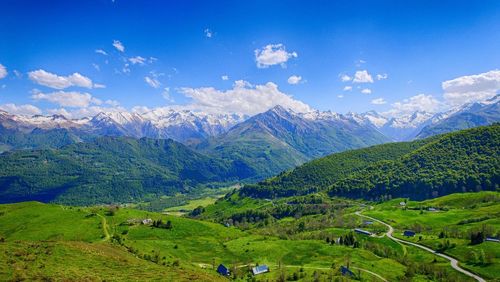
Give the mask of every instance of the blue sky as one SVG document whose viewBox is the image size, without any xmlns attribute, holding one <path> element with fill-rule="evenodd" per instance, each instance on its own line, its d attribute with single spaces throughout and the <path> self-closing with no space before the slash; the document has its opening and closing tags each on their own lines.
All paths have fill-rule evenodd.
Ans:
<svg viewBox="0 0 500 282">
<path fill-rule="evenodd" d="M 278 103 L 299 110 L 316 109 L 340 112 L 376 110 L 396 115 L 417 109 L 433 111 L 488 97 L 498 92 L 500 81 L 500 37 L 500 1 L 210 1 L 127 1 L 123 0 L 69 1 L 21 1 L 5 0 L 0 3 L 0 103 L 1 109 L 22 113 L 63 113 L 74 116 L 89 115 L 104 109 L 143 110 L 166 106 L 213 111 L 236 111 L 252 114 Z"/>
</svg>

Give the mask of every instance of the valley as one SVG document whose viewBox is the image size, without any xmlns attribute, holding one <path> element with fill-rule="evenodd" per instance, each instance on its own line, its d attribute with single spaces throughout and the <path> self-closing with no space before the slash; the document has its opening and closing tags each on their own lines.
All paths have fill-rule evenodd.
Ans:
<svg viewBox="0 0 500 282">
<path fill-rule="evenodd" d="M 118 0 L 61 1 L 0 0 L 0 282 L 122 282 L 136 281 L 195 282 L 348 282 L 500 282 L 500 44 L 500 0 L 422 1 L 373 0 L 349 1 L 196 1 L 190 0 L 152 1 Z"/>
<path fill-rule="evenodd" d="M 135 276 L 143 279 L 176 280 L 193 279 L 203 281 L 215 281 L 225 279 L 215 272 L 214 265 L 224 264 L 229 268 L 233 279 L 263 281 L 283 278 L 294 281 L 327 280 L 342 277 L 340 266 L 348 266 L 355 275 L 351 279 L 365 281 L 419 281 L 423 280 L 462 281 L 475 280 L 453 269 L 448 260 L 410 245 L 400 245 L 384 235 L 388 230 L 386 226 L 362 217 L 360 213 L 391 224 L 394 228 L 393 236 L 420 244 L 456 258 L 461 267 L 487 280 L 498 278 L 500 271 L 498 259 L 499 243 L 485 241 L 471 244 L 469 234 L 485 230 L 484 238 L 497 235 L 500 229 L 497 213 L 500 209 L 500 194 L 496 191 L 475 193 L 457 194 L 420 202 L 397 199 L 379 204 L 332 198 L 322 194 L 288 198 L 275 201 L 239 199 L 222 199 L 205 207 L 206 211 L 193 218 L 174 216 L 113 206 L 89 207 L 74 207 L 31 202 L 0 205 L 0 214 L 3 262 L 0 266 L 0 275 L 2 280 L 18 277 L 31 280 L 46 277 L 72 277 L 76 279 L 99 279 L 125 280 Z M 267 264 L 271 272 L 255 276 L 250 274 L 250 265 Z M 303 214 L 278 214 L 286 207 L 300 204 Z M 355 233 L 354 228 L 361 228 L 373 234 L 372 236 Z M 415 230 L 415 237 L 402 237 L 404 230 Z M 145 219 L 163 222 L 157 227 L 151 222 L 141 223 Z M 99 261 L 105 262 L 106 268 L 99 268 Z M 428 207 L 435 207 L 437 211 L 428 211 Z M 64 266 L 57 263 L 64 257 Z"/>
</svg>

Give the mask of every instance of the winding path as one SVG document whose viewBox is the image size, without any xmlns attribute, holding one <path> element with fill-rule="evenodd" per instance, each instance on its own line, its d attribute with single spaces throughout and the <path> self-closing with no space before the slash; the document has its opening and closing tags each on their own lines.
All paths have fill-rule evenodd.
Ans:
<svg viewBox="0 0 500 282">
<path fill-rule="evenodd" d="M 444 254 L 436 252 L 432 249 L 422 245 L 404 240 L 393 237 L 394 228 L 390 225 L 382 221 L 372 217 L 366 215 L 360 214 L 362 212 L 358 211 L 354 213 L 360 217 L 364 217 L 380 223 L 384 225 L 389 229 L 386 235 L 392 240 L 396 242 L 411 245 L 417 247 L 426 251 L 444 258 L 450 261 L 451 266 L 456 270 L 478 281 L 482 282 L 486 282 L 486 280 L 479 276 L 462 268 L 458 265 L 458 261 L 454 258 Z"/>
<path fill-rule="evenodd" d="M 100 217 L 102 220 L 102 222 L 101 222 L 103 230 L 105 237 L 103 240 L 104 241 L 106 241 L 110 239 L 111 237 L 109 233 L 108 228 L 107 221 L 105 217 L 97 213 L 95 214 Z"/>
</svg>

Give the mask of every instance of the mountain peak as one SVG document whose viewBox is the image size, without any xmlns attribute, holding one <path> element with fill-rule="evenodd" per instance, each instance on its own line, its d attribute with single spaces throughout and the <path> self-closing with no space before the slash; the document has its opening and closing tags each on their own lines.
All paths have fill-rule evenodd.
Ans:
<svg viewBox="0 0 500 282">
<path fill-rule="evenodd" d="M 280 105 L 277 105 L 272 108 L 267 111 L 269 111 L 277 113 L 291 113 L 291 110 L 288 110 L 284 108 L 284 107 Z"/>
</svg>

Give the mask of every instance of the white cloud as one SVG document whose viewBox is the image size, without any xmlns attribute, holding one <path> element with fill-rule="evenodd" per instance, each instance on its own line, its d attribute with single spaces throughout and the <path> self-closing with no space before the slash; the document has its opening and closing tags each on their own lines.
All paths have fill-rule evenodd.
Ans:
<svg viewBox="0 0 500 282">
<path fill-rule="evenodd" d="M 45 100 L 52 103 L 57 104 L 63 107 L 80 107 L 82 108 L 87 107 L 91 104 L 95 104 L 98 105 L 102 104 L 102 101 L 94 97 L 88 93 L 84 93 L 73 91 L 67 92 L 63 91 L 59 91 L 50 93 L 45 93 L 39 92 L 35 90 L 31 98 L 35 100 Z"/>
<path fill-rule="evenodd" d="M 123 44 L 118 40 L 114 40 L 112 45 L 119 51 L 122 52 L 126 51 L 125 50 L 125 48 Z"/>
<path fill-rule="evenodd" d="M 132 57 L 128 59 L 131 63 L 135 65 L 136 64 L 144 65 L 146 60 L 147 59 L 140 56 L 135 56 L 137 57 Z"/>
<path fill-rule="evenodd" d="M 8 73 L 7 74 L 7 70 L 6 67 L 1 64 L 0 65 L 0 79 L 2 79 L 6 77 Z"/>
<path fill-rule="evenodd" d="M 168 87 L 164 88 L 164 89 L 162 93 L 162 97 L 166 100 L 170 102 L 174 102 L 174 101 L 170 94 L 170 89 L 171 88 Z"/>
<path fill-rule="evenodd" d="M 107 100 L 103 103 L 114 107 L 117 107 L 121 104 L 118 101 L 114 100 Z"/>
<path fill-rule="evenodd" d="M 222 74 L 221 79 L 225 81 L 229 80 L 229 76 L 227 75 L 223 75 Z"/>
<path fill-rule="evenodd" d="M 343 91 L 352 91 L 352 86 L 345 86 L 343 89 Z"/>
<path fill-rule="evenodd" d="M 18 78 L 22 78 L 22 76 L 23 76 L 21 72 L 17 70 L 14 70 L 13 72 L 17 79 Z"/>
<path fill-rule="evenodd" d="M 37 115 L 41 114 L 42 112 L 40 109 L 35 106 L 29 104 L 19 105 L 18 105 L 10 103 L 6 104 L 0 105 L 0 110 L 2 110 L 12 114 L 20 115 L 24 115 L 28 116 Z"/>
<path fill-rule="evenodd" d="M 54 109 L 48 109 L 47 112 L 48 114 L 53 115 L 62 115 L 67 118 L 72 118 L 73 116 L 71 112 L 64 108 L 56 108 Z"/>
<path fill-rule="evenodd" d="M 365 88 L 366 89 L 362 89 L 361 92 L 361 93 L 366 94 L 368 95 L 372 93 L 371 89 Z"/>
<path fill-rule="evenodd" d="M 388 78 L 388 75 L 384 73 L 385 74 L 377 74 L 377 80 L 384 80 Z"/>
<path fill-rule="evenodd" d="M 353 81 L 355 83 L 373 83 L 373 79 L 371 75 L 369 74 L 367 70 L 362 70 L 360 71 L 356 71 Z"/>
<path fill-rule="evenodd" d="M 179 91 L 187 97 L 193 100 L 186 108 L 191 109 L 202 110 L 207 112 L 222 113 L 238 113 L 252 115 L 263 112 L 277 105 L 292 109 L 297 112 L 306 112 L 312 110 L 308 105 L 300 101 L 296 100 L 292 97 L 281 92 L 276 84 L 269 82 L 263 85 L 252 85 L 248 82 L 240 80 L 235 82 L 233 88 L 225 91 L 218 90 L 212 87 L 194 88 L 180 88 Z"/>
<path fill-rule="evenodd" d="M 207 27 L 204 31 L 205 36 L 208 38 L 212 38 L 213 36 L 213 32 L 208 28 Z"/>
<path fill-rule="evenodd" d="M 381 105 L 386 104 L 386 100 L 385 102 L 384 98 L 376 98 L 378 99 L 373 99 L 371 102 L 371 104 L 377 105 Z"/>
<path fill-rule="evenodd" d="M 153 109 L 146 106 L 134 106 L 131 110 L 131 112 L 136 113 L 142 114 L 152 111 Z"/>
<path fill-rule="evenodd" d="M 442 82 L 442 88 L 444 91 L 443 97 L 448 104 L 452 106 L 456 106 L 471 102 L 484 100 L 492 97 L 499 93 L 500 89 L 500 70 L 493 70 L 491 71 L 475 75 L 464 76 Z"/>
<path fill-rule="evenodd" d="M 255 59 L 257 63 L 257 68 L 267 68 L 274 65 L 281 64 L 283 68 L 286 62 L 291 58 L 295 58 L 299 55 L 295 52 L 290 52 L 292 53 L 287 52 L 283 44 L 269 44 L 261 49 L 257 49 L 253 52 L 255 52 Z"/>
<path fill-rule="evenodd" d="M 127 63 L 125 63 L 122 69 L 122 73 L 126 74 L 129 73 L 130 73 L 131 69 L 130 71 L 129 64 Z"/>
<path fill-rule="evenodd" d="M 102 84 L 96 84 L 98 83 L 94 84 L 94 88 L 97 89 L 107 88 L 106 87 L 106 85 Z"/>
<path fill-rule="evenodd" d="M 108 55 L 107 52 L 103 51 L 105 50 L 100 49 L 96 49 L 95 52 L 99 54 L 107 56 Z"/>
<path fill-rule="evenodd" d="M 302 77 L 301 76 L 293 75 L 289 77 L 287 81 L 290 84 L 294 85 L 298 84 L 302 81 Z"/>
<path fill-rule="evenodd" d="M 146 76 L 145 78 L 145 82 L 150 86 L 154 88 L 159 88 L 161 85 L 160 81 L 154 77 L 152 77 Z"/>
<path fill-rule="evenodd" d="M 44 70 L 40 69 L 41 70 L 32 71 L 28 73 L 30 79 L 37 84 L 45 86 L 56 89 L 64 89 L 73 86 L 89 88 L 92 88 L 93 86 L 92 80 L 78 73 L 74 73 L 68 76 L 61 76 L 48 72 Z"/>
<path fill-rule="evenodd" d="M 345 74 L 343 74 L 339 75 L 339 76 L 342 82 L 347 82 L 352 80 L 352 76 L 351 78 L 350 76 Z"/>
<path fill-rule="evenodd" d="M 400 116 L 414 113 L 416 111 L 423 111 L 433 113 L 437 112 L 443 109 L 443 104 L 431 95 L 420 94 L 415 96 L 411 97 L 400 102 L 392 103 L 392 108 L 388 111 L 383 114 L 390 116 Z"/>
<path fill-rule="evenodd" d="M 342 98 L 344 98 L 344 95 L 342 94 L 336 96 L 341 99 Z"/>
</svg>

